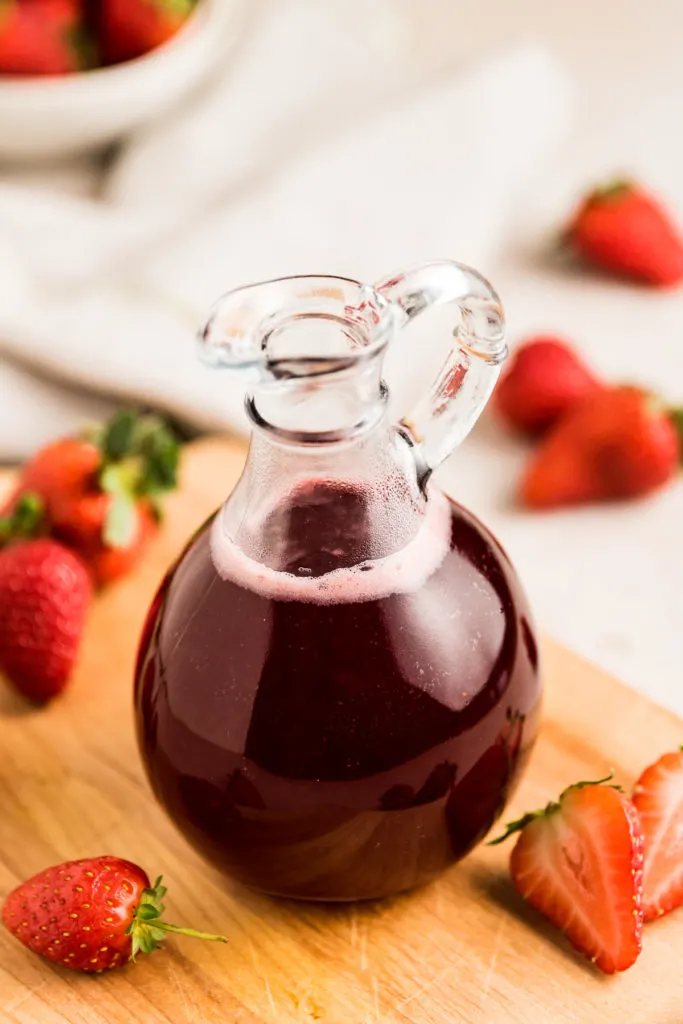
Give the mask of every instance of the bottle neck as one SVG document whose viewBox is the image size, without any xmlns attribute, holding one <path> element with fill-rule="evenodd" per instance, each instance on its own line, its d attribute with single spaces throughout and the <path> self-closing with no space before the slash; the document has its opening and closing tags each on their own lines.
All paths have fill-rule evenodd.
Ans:
<svg viewBox="0 0 683 1024">
<path fill-rule="evenodd" d="M 331 444 L 293 444 L 282 439 L 282 429 L 256 427 L 243 475 L 223 510 L 221 528 L 227 539 L 248 557 L 272 569 L 288 572 L 302 571 L 317 575 L 393 554 L 414 539 L 425 517 L 426 499 L 421 490 L 411 448 L 403 436 L 387 423 L 384 414 L 371 429 Z"/>
<path fill-rule="evenodd" d="M 329 373 L 323 371 L 313 375 L 290 378 L 258 388 L 247 399 L 246 406 L 248 414 L 260 432 L 270 436 L 274 442 L 289 446 L 332 445 L 337 443 L 359 440 L 380 425 L 386 410 L 388 391 L 380 376 L 381 368 L 378 359 L 369 359 L 365 361 L 350 363 L 348 368 Z M 336 454 L 331 451 L 330 456 L 336 460 Z"/>
</svg>

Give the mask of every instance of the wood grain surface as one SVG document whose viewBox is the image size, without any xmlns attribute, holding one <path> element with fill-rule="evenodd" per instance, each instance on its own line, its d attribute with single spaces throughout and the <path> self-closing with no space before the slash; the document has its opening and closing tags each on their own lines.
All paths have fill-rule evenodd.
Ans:
<svg viewBox="0 0 683 1024">
<path fill-rule="evenodd" d="M 171 500 L 165 530 L 138 573 L 101 597 L 92 612 L 80 667 L 68 693 L 46 710 L 31 709 L 0 682 L 0 898 L 25 877 L 59 860 L 111 852 L 141 863 L 152 876 L 162 872 L 169 887 L 168 919 L 230 936 L 228 947 L 173 938 L 165 950 L 117 972 L 99 977 L 74 975 L 32 956 L 4 931 L 0 936 L 0 1021 L 22 1024 L 331 1024 L 555 1024 L 681 1024 L 683 1020 L 683 911 L 646 927 L 644 952 L 632 971 L 607 979 L 571 951 L 565 941 L 520 902 L 508 883 L 505 848 L 481 848 L 426 889 L 381 903 L 328 907 L 270 900 L 227 882 L 200 861 L 155 805 L 142 774 L 133 734 L 131 696 L 133 659 L 142 618 L 160 576 L 189 533 L 229 491 L 239 471 L 244 450 L 232 443 L 215 439 L 187 449 L 182 490 Z M 683 723 L 552 643 L 545 643 L 546 702 L 542 734 L 528 774 L 509 812 L 541 805 L 572 780 L 598 776 L 612 766 L 627 785 L 649 759 L 683 741 Z"/>
</svg>

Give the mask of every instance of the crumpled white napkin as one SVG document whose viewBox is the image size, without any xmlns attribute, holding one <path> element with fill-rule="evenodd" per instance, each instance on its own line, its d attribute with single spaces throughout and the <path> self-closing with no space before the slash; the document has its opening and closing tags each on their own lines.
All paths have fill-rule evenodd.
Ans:
<svg viewBox="0 0 683 1024">
<path fill-rule="evenodd" d="M 293 273 L 337 273 L 369 281 L 424 260 L 451 257 L 488 269 L 524 189 L 566 127 L 571 101 L 565 76 L 541 47 L 523 44 L 478 66 L 435 80 L 411 53 L 409 35 L 391 0 L 375 0 L 376 32 L 366 33 L 365 0 L 329 0 L 324 4 L 292 0 L 275 3 L 259 18 L 224 71 L 180 112 L 127 144 L 96 197 L 5 181 L 0 191 L 0 459 L 20 458 L 46 439 L 107 411 L 112 403 L 128 399 L 165 408 L 200 429 L 243 428 L 243 385 L 197 364 L 191 341 L 210 303 L 225 290 L 257 279 Z"/>
</svg>

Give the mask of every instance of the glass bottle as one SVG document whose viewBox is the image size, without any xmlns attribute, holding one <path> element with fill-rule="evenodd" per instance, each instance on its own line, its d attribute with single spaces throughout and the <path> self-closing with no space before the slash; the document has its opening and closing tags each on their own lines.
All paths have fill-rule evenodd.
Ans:
<svg viewBox="0 0 683 1024">
<path fill-rule="evenodd" d="M 207 363 L 240 372 L 248 379 L 247 407 L 254 428 L 244 474 L 223 507 L 196 534 L 162 583 L 145 625 L 137 668 L 136 707 L 140 748 L 154 792 L 181 831 L 214 865 L 246 885 L 273 894 L 307 899 L 346 900 L 381 897 L 425 883 L 467 853 L 491 828 L 519 777 L 536 736 L 540 695 L 537 648 L 530 613 L 514 569 L 499 544 L 471 513 L 444 495 L 430 479 L 433 470 L 468 433 L 491 393 L 506 352 L 502 308 L 492 287 L 472 269 L 440 261 L 371 286 L 332 276 L 286 278 L 239 289 L 220 299 L 199 339 Z M 387 422 L 387 389 L 381 377 L 382 358 L 396 330 L 429 307 L 452 303 L 458 316 L 454 345 L 431 391 L 410 417 L 396 425 Z"/>
</svg>

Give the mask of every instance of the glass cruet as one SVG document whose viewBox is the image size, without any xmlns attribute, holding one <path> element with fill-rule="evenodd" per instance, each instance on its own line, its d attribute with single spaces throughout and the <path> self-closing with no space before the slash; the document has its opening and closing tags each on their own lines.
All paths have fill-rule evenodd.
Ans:
<svg viewBox="0 0 683 1024">
<path fill-rule="evenodd" d="M 490 285 L 471 268 L 443 260 L 392 277 L 373 287 L 333 276 L 292 277 L 236 289 L 219 300 L 200 336 L 200 353 L 208 365 L 243 374 L 247 385 L 246 407 L 254 428 L 244 473 L 226 503 L 194 537 L 160 586 L 143 631 L 136 678 L 136 711 L 141 752 L 156 795 L 185 836 L 224 873 L 267 893 L 308 899 L 343 900 L 381 897 L 425 883 L 468 852 L 497 819 L 526 762 L 536 735 L 540 697 L 537 646 L 526 598 L 507 556 L 485 527 L 435 486 L 430 475 L 470 430 L 488 399 L 506 354 L 502 305 Z M 429 394 L 397 425 L 389 424 L 381 359 L 398 329 L 432 306 L 451 303 L 457 315 L 454 344 Z"/>
</svg>

